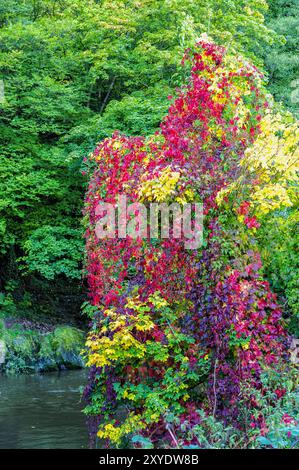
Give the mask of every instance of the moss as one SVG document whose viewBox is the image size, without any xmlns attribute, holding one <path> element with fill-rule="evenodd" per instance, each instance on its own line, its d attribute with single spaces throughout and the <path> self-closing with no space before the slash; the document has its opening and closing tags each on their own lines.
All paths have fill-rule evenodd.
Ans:
<svg viewBox="0 0 299 470">
<path fill-rule="evenodd" d="M 4 339 L 5 329 L 5 325 L 4 321 L 0 319 L 0 340 L 3 340 Z"/>
<path fill-rule="evenodd" d="M 15 326 L 9 329 L 5 329 L 3 337 L 6 347 L 5 370 L 8 372 L 13 373 L 26 372 L 34 370 L 34 358 L 36 355 L 39 348 L 39 333 L 32 330 L 25 330 L 18 326 Z"/>
<path fill-rule="evenodd" d="M 54 331 L 54 332 L 43 336 L 39 352 L 40 365 L 42 369 L 51 370 L 54 368 L 60 368 L 64 367 L 69 368 L 79 368 L 84 366 L 84 364 L 80 353 L 84 346 L 85 338 L 84 332 L 73 327 L 65 326 L 59 326 Z"/>
<path fill-rule="evenodd" d="M 53 333 L 52 343 L 55 350 L 57 361 L 63 366 L 70 368 L 79 368 L 84 366 L 84 364 L 81 356 L 81 352 L 84 346 L 85 336 L 83 332 L 73 327 L 62 326 L 56 328 Z"/>
<path fill-rule="evenodd" d="M 53 336 L 52 332 L 47 334 L 41 335 L 40 344 L 40 348 L 38 354 L 37 362 L 38 366 L 38 370 L 50 371 L 58 368 L 55 351 L 53 345 Z"/>
<path fill-rule="evenodd" d="M 43 334 L 35 330 L 25 330 L 18 325 L 5 330 L 4 324 L 0 324 L 0 340 L 2 338 L 6 347 L 6 355 L 5 362 L 2 366 L 2 370 L 8 373 L 16 373 L 38 371 L 48 371 L 66 368 L 78 368 L 85 367 L 80 353 L 84 345 L 85 336 L 84 332 L 73 327 L 65 326 L 59 326 L 51 333 Z"/>
<path fill-rule="evenodd" d="M 84 333 L 80 330 L 73 327 L 65 326 L 59 326 L 54 330 L 53 335 L 53 344 L 56 351 L 59 352 L 64 351 L 80 353 L 80 352 L 84 345 L 84 341 L 85 337 Z"/>
</svg>

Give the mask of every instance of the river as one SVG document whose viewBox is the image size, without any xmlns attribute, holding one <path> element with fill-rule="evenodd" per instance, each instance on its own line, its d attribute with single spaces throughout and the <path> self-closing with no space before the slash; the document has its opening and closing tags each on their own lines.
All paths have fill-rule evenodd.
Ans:
<svg viewBox="0 0 299 470">
<path fill-rule="evenodd" d="M 80 403 L 81 389 L 86 381 L 86 373 L 83 369 L 78 371 L 65 371 L 40 375 L 0 376 L 0 449 L 33 449 L 62 448 L 67 449 L 86 448 L 88 439 L 84 413 L 80 412 L 84 406 Z"/>
</svg>

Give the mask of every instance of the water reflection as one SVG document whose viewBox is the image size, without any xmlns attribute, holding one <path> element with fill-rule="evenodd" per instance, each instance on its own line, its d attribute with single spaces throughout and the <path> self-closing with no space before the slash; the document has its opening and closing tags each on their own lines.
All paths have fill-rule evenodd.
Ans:
<svg viewBox="0 0 299 470">
<path fill-rule="evenodd" d="M 67 448 L 71 449 L 87 447 L 87 433 L 84 415 L 81 411 L 83 406 L 80 402 L 80 389 L 86 381 L 86 371 L 66 371 L 41 375 L 0 376 L 0 448 L 45 448 Z"/>
</svg>

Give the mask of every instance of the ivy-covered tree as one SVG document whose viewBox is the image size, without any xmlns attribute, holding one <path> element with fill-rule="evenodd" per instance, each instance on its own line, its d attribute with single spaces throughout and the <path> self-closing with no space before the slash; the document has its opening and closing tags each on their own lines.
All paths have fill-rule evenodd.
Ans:
<svg viewBox="0 0 299 470">
<path fill-rule="evenodd" d="M 86 411 L 97 426 L 91 430 L 109 446 L 133 445 L 143 439 L 151 446 L 164 447 L 202 446 L 192 431 L 201 424 L 205 411 L 242 431 L 248 440 L 247 427 L 256 428 L 263 434 L 268 432 L 267 413 L 253 397 L 263 388 L 262 375 L 264 370 L 282 377 L 280 363 L 287 359 L 287 343 L 282 321 L 282 311 L 265 278 L 257 241 L 260 226 L 265 224 L 264 216 L 277 209 L 292 206 L 288 189 L 296 174 L 298 131 L 294 122 L 284 124 L 280 117 L 269 114 L 269 105 L 259 70 L 249 62 L 205 38 L 186 52 L 182 63 L 192 63 L 189 84 L 180 89 L 157 133 L 151 137 L 127 137 L 118 133 L 100 143 L 91 156 L 95 166 L 86 196 L 86 242 L 88 281 L 90 290 L 91 330 L 86 344 L 90 378 L 85 395 L 88 401 Z M 177 235 L 174 222 L 167 236 L 162 234 L 163 216 L 160 221 L 161 236 L 152 237 L 153 219 L 145 215 L 152 212 L 152 203 L 173 204 L 191 207 L 195 202 L 202 202 L 204 218 L 200 220 L 194 215 L 195 231 Z M 128 211 L 128 236 L 120 236 L 121 226 L 116 223 L 116 233 L 101 237 L 98 230 L 107 220 L 108 202 L 119 210 L 119 195 L 126 195 L 128 204 L 135 204 Z M 203 231 L 203 245 L 186 245 L 199 231 Z M 275 388 L 271 385 L 262 392 L 272 391 L 272 407 L 277 403 Z M 279 388 L 278 395 L 286 393 Z"/>
</svg>

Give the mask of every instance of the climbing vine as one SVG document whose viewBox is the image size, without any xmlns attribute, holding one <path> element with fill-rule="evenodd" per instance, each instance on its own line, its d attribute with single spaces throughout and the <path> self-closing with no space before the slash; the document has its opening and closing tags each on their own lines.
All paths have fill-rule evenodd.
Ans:
<svg viewBox="0 0 299 470">
<path fill-rule="evenodd" d="M 256 239 L 262 220 L 261 213 L 292 203 L 286 187 L 294 172 L 288 166 L 293 157 L 295 128 L 291 126 L 285 132 L 286 138 L 280 152 L 288 156 L 288 163 L 275 156 L 280 179 L 275 179 L 268 164 L 268 154 L 273 147 L 267 134 L 271 119 L 261 72 L 242 58 L 231 55 L 223 48 L 203 37 L 194 48 L 186 51 L 182 64 L 190 70 L 190 81 L 178 91 L 158 132 L 149 138 L 124 136 L 118 133 L 100 143 L 90 157 L 93 168 L 85 203 L 87 271 L 91 302 L 91 329 L 87 341 L 87 362 L 90 367 L 90 378 L 84 394 L 88 402 L 86 412 L 91 416 L 91 433 L 111 446 L 129 445 L 132 435 L 154 446 L 177 446 L 175 417 L 194 426 L 202 420 L 202 413 L 206 412 L 238 428 L 244 426 L 238 408 L 241 399 L 251 411 L 256 405 L 249 390 L 261 390 L 261 375 L 265 369 L 277 368 L 281 359 L 287 354 L 287 338 L 281 320 L 282 313 L 276 299 L 263 275 L 263 268 Z M 199 249 L 186 249 L 183 238 L 154 239 L 149 236 L 98 239 L 95 228 L 100 216 L 96 207 L 103 201 L 117 205 L 119 194 L 125 194 L 130 204 L 140 201 L 147 205 L 153 202 L 204 203 L 203 242 Z M 193 433 L 184 437 L 184 446 L 196 444 Z M 283 125 L 277 117 L 271 139 L 279 139 L 276 126 Z M 262 428 L 263 422 L 258 416 L 253 424 Z M 264 159 L 258 159 L 266 140 Z M 265 207 L 265 191 L 271 200 Z M 271 208 L 273 190 L 277 196 Z"/>
</svg>

